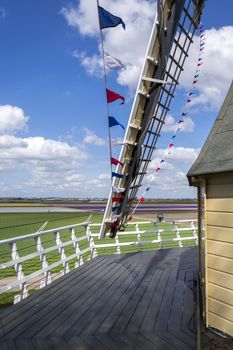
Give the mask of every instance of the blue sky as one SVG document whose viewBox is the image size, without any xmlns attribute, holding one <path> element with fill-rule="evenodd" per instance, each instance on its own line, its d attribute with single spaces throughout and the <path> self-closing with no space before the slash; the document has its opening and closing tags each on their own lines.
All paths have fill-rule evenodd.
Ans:
<svg viewBox="0 0 233 350">
<path fill-rule="evenodd" d="M 101 59 L 99 47 L 99 35 L 96 24 L 96 2 L 92 0 L 70 1 L 56 0 L 32 2 L 28 0 L 15 1 L 3 0 L 0 3 L 0 40 L 1 44 L 0 77 L 0 145 L 1 151 L 0 174 L 1 196 L 25 196 L 100 197 L 108 195 L 110 185 L 108 157 L 108 136 L 104 85 L 101 73 Z M 189 112 L 189 122 L 183 132 L 178 135 L 173 153 L 162 173 L 155 180 L 149 197 L 195 197 L 195 190 L 189 189 L 185 175 L 198 153 L 211 127 L 232 79 L 233 25 L 232 21 L 233 1 L 221 0 L 221 7 L 218 0 L 209 1 L 206 4 L 202 21 L 206 29 L 206 47 L 203 66 L 197 92 Z M 137 0 L 101 0 L 100 4 L 126 20 L 126 31 L 119 27 L 105 31 L 105 50 L 122 60 L 127 66 L 127 70 L 119 73 L 109 72 L 109 87 L 126 97 L 127 103 L 122 106 L 117 103 L 111 104 L 111 111 L 123 124 L 127 124 L 135 90 L 155 14 L 155 1 Z M 165 131 L 173 128 L 183 109 L 186 95 L 190 88 L 198 50 L 198 39 L 196 37 L 169 116 L 153 159 L 145 185 L 154 172 L 154 168 L 162 155 L 172 132 Z M 113 137 L 123 137 L 121 130 L 114 127 Z"/>
</svg>

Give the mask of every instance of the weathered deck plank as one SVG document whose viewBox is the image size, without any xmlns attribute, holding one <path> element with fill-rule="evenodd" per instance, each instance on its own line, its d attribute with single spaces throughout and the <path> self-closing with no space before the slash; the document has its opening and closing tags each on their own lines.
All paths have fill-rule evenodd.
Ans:
<svg viewBox="0 0 233 350">
<path fill-rule="evenodd" d="M 174 249 L 135 253 L 123 255 L 111 255 L 97 258 L 93 261 L 70 273 L 15 306 L 11 307 L 0 316 L 0 348 L 5 350 L 24 349 L 44 350 L 49 349 L 70 349 L 87 350 L 91 349 L 112 350 L 123 349 L 159 350 L 185 349 L 190 350 L 196 348 L 195 309 L 196 248 L 175 248 Z"/>
</svg>

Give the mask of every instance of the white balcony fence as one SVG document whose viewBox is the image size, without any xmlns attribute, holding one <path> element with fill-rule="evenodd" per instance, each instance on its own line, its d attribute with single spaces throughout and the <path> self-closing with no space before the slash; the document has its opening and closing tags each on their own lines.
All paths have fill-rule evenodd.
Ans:
<svg viewBox="0 0 233 350">
<path fill-rule="evenodd" d="M 98 241 L 99 231 L 101 224 L 96 224 L 89 222 L 82 223 L 34 233 L 16 237 L 4 240 L 0 240 L 0 299 L 9 298 L 9 293 L 13 295 L 15 304 L 25 298 L 36 289 L 44 287 L 59 277 L 67 273 L 99 255 L 106 254 L 120 254 L 128 252 L 150 250 L 197 244 L 197 224 L 196 220 L 178 220 L 176 221 L 168 221 L 161 223 L 148 221 L 146 222 L 131 222 L 127 227 L 127 231 L 118 232 L 114 240 L 107 238 Z"/>
</svg>

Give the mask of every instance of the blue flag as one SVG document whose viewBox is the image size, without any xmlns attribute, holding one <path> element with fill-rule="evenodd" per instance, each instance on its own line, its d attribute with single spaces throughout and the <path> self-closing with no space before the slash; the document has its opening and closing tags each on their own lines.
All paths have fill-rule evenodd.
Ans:
<svg viewBox="0 0 233 350">
<path fill-rule="evenodd" d="M 115 119 L 114 117 L 110 116 L 109 117 L 109 127 L 112 127 L 118 125 L 122 127 L 123 129 L 124 130 L 125 130 L 124 126 Z"/>
<path fill-rule="evenodd" d="M 112 176 L 115 177 L 119 178 L 123 178 L 123 175 L 119 174 L 115 172 L 112 172 Z"/>
<path fill-rule="evenodd" d="M 121 209 L 122 207 L 123 206 L 119 206 L 117 207 L 112 207 L 112 210 L 113 212 L 117 210 L 117 209 Z"/>
<path fill-rule="evenodd" d="M 100 28 L 102 29 L 111 27 L 115 27 L 119 25 L 120 24 L 122 24 L 122 26 L 125 30 L 125 24 L 121 18 L 114 15 L 109 12 L 103 8 L 99 6 L 98 7 L 99 14 Z"/>
</svg>

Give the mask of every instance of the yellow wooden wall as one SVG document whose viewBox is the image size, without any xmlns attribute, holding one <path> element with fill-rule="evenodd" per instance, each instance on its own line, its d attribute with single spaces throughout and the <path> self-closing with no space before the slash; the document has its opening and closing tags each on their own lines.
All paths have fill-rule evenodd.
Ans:
<svg viewBox="0 0 233 350">
<path fill-rule="evenodd" d="M 206 185 L 206 312 L 206 321 L 208 327 L 213 327 L 233 336 L 233 173 L 229 174 L 213 175 L 207 178 Z"/>
</svg>

